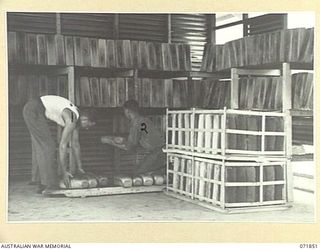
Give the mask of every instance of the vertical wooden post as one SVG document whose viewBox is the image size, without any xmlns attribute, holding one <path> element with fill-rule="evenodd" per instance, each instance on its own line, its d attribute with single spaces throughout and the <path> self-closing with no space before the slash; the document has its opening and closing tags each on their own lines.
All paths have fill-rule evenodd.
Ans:
<svg viewBox="0 0 320 250">
<path fill-rule="evenodd" d="M 75 70 L 73 66 L 69 66 L 68 68 L 67 66 L 68 82 L 68 99 L 73 103 L 75 103 Z M 72 137 L 74 136 L 71 136 L 71 139 L 69 143 L 69 165 L 70 171 L 73 175 L 76 171 L 76 168 L 75 161 L 72 149 Z"/>
<path fill-rule="evenodd" d="M 288 14 L 286 13 L 287 14 L 283 14 L 283 29 L 287 29 L 288 27 Z"/>
<path fill-rule="evenodd" d="M 173 148 L 177 148 L 176 141 L 177 141 L 176 136 L 176 118 L 177 114 L 173 114 L 172 117 L 172 139 L 171 143 Z"/>
<path fill-rule="evenodd" d="M 115 40 L 119 39 L 119 14 L 114 14 L 114 28 L 113 26 L 114 30 L 113 31 L 114 39 L 117 39 Z"/>
<path fill-rule="evenodd" d="M 248 23 L 244 20 L 248 19 L 248 14 L 242 14 L 243 24 L 243 37 L 250 35 L 248 33 Z"/>
<path fill-rule="evenodd" d="M 230 105 L 231 109 L 238 109 L 239 107 L 239 76 L 238 71 L 236 68 L 232 68 L 231 71 L 231 94 Z"/>
<path fill-rule="evenodd" d="M 286 164 L 281 165 L 281 166 L 283 173 L 285 183 L 283 192 L 282 193 L 282 199 L 289 202 L 289 196 L 288 198 L 289 192 L 286 190 L 289 190 L 289 187 L 293 189 L 293 185 L 289 186 L 288 179 L 287 180 L 288 175 L 290 175 L 293 173 L 288 173 L 288 170 L 292 171 L 291 165 L 289 169 L 288 165 L 291 164 L 291 160 L 286 159 Z M 290 185 L 292 183 L 291 181 Z M 290 202 L 292 202 L 291 200 Z"/>
<path fill-rule="evenodd" d="M 208 25 L 207 42 L 210 43 L 215 44 L 216 42 L 216 34 L 215 30 L 216 22 L 216 15 L 214 14 L 210 14 L 207 16 L 208 20 L 207 18 Z"/>
<path fill-rule="evenodd" d="M 168 141 L 169 135 L 169 131 L 168 129 L 169 125 L 168 108 L 166 108 L 166 148 L 168 151 L 168 147 L 169 139 Z M 166 153 L 167 157 L 166 158 L 166 165 L 167 163 L 166 167 L 167 171 L 166 172 L 166 185 L 167 189 L 169 185 L 169 155 L 170 154 Z M 168 191 L 168 189 L 166 190 Z"/>
<path fill-rule="evenodd" d="M 171 43 L 172 39 L 172 24 L 171 20 L 172 22 L 171 18 L 172 18 L 171 14 L 168 14 L 167 23 L 167 42 L 170 43 Z"/>
<path fill-rule="evenodd" d="M 225 189 L 226 191 L 225 184 L 226 179 L 225 181 L 226 174 L 225 171 L 226 170 L 225 165 L 225 159 L 222 160 L 221 171 L 221 181 L 220 192 L 221 190 L 220 197 L 220 204 L 222 209 L 225 209 L 225 201 L 226 203 L 225 194 Z"/>
<path fill-rule="evenodd" d="M 69 66 L 68 69 L 68 98 L 71 102 L 75 103 L 75 70 L 73 66 Z"/>
<path fill-rule="evenodd" d="M 57 34 L 61 34 L 61 14 L 60 13 L 56 13 L 56 32 Z"/>
<path fill-rule="evenodd" d="M 291 72 L 289 63 L 283 63 L 282 90 L 282 100 L 283 106 L 282 108 L 285 115 L 285 121 L 284 128 L 286 136 L 285 148 L 286 152 L 286 156 L 291 159 L 292 153 L 292 118 L 290 112 L 292 108 L 292 89 Z"/>
<path fill-rule="evenodd" d="M 260 185 L 259 188 L 260 186 L 259 191 L 259 201 L 262 206 L 263 203 L 263 187 L 264 189 L 263 182 L 264 182 L 263 177 L 264 179 L 263 174 L 264 167 L 263 169 L 263 163 L 260 163 L 260 167 L 259 165 L 260 171 L 259 179 L 260 184 L 259 182 Z"/>
<path fill-rule="evenodd" d="M 195 108 L 192 108 L 191 119 L 191 133 L 190 137 L 191 143 L 190 141 L 191 147 L 191 151 L 194 152 L 195 142 L 195 131 L 194 133 L 195 126 L 194 121 L 195 123 Z M 192 171 L 191 176 L 192 174 L 191 183 L 191 198 L 194 199 L 195 189 L 195 181 L 194 177 L 195 173 L 195 164 L 194 155 L 192 155 Z"/>
<path fill-rule="evenodd" d="M 58 145 L 60 144 L 62 133 L 62 127 L 59 125 L 57 125 L 57 141 Z M 58 173 L 60 176 L 62 172 L 59 158 L 59 145 L 58 148 L 56 156 L 58 160 L 57 162 L 58 164 Z M 57 87 L 57 93 L 55 93 L 59 96 L 61 96 L 61 90 L 60 83 L 58 77 L 58 75 L 57 76 L 57 83 L 56 81 Z M 58 74 L 58 72 L 56 73 Z"/>
<path fill-rule="evenodd" d="M 283 63 L 282 68 L 282 102 L 283 108 L 282 106 L 283 112 L 284 112 L 291 109 L 292 107 L 292 99 L 291 95 L 292 89 L 291 75 L 290 64 L 288 63 Z"/>
<path fill-rule="evenodd" d="M 177 113 L 178 125 L 178 130 L 177 128 L 178 134 L 178 149 L 183 149 L 183 136 L 182 138 L 183 134 L 182 132 L 183 128 L 182 119 L 183 119 L 183 115 L 184 114 L 180 113 L 178 115 Z"/>
<path fill-rule="evenodd" d="M 168 141 L 169 135 L 169 129 L 168 131 L 169 124 L 168 109 L 167 107 L 166 109 L 166 122 L 165 120 L 166 124 L 166 139 L 165 137 L 166 141 L 166 150 L 168 150 L 168 146 L 169 140 Z"/>
<path fill-rule="evenodd" d="M 56 13 L 56 32 L 57 34 L 61 34 L 61 15 L 60 13 Z M 61 138 L 62 133 L 62 129 L 61 126 L 57 125 L 57 139 L 58 145 L 59 145 Z M 57 82 L 57 95 L 61 96 L 60 91 L 60 84 L 58 80 Z M 57 165 L 59 165 L 58 169 L 58 173 L 60 176 L 61 172 L 60 164 Z M 57 154 L 57 157 L 59 157 L 59 154 Z"/>
<path fill-rule="evenodd" d="M 189 95 L 188 98 L 189 96 L 189 101 L 190 103 L 186 104 L 191 106 L 188 106 L 188 107 L 192 106 L 190 107 L 196 107 L 197 105 L 197 100 L 194 99 L 192 93 L 191 95 L 192 91 L 191 92 L 192 88 L 192 84 L 193 80 L 192 76 L 188 76 L 187 78 L 187 82 Z"/>
<path fill-rule="evenodd" d="M 288 202 L 293 202 L 293 175 L 291 167 L 292 147 L 292 118 L 290 112 L 292 108 L 292 89 L 291 72 L 289 63 L 283 63 L 282 68 L 282 105 L 283 113 L 285 113 L 284 125 L 285 137 L 286 138 L 285 142 L 285 146 L 286 156 L 288 160 L 287 163 L 287 192 L 287 196 Z"/>
<path fill-rule="evenodd" d="M 261 132 L 262 130 L 261 143 L 261 151 L 263 155 L 265 152 L 265 142 L 266 134 L 265 136 L 266 129 L 266 125 L 265 127 L 266 121 L 266 117 L 263 113 L 261 117 L 262 121 L 262 127 Z"/>
<path fill-rule="evenodd" d="M 226 150 L 226 141 L 227 143 L 226 136 L 226 107 L 224 107 L 223 114 L 221 118 L 221 145 L 220 143 L 221 147 L 221 155 L 224 156 L 225 156 Z"/>
</svg>

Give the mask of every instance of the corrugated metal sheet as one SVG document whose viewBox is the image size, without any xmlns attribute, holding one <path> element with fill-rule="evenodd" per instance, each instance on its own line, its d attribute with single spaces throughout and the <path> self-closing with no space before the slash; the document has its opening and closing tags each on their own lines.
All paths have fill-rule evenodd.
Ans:
<svg viewBox="0 0 320 250">
<path fill-rule="evenodd" d="M 118 14 L 118 24 L 114 14 L 100 13 L 60 13 L 61 29 L 61 34 L 68 35 L 115 39 L 142 40 L 157 42 L 168 42 L 168 14 Z M 208 15 L 200 14 L 171 14 L 171 42 L 176 43 L 186 43 L 191 45 L 191 58 L 193 69 L 199 69 L 203 54 L 204 45 L 207 39 L 208 31 Z M 56 33 L 56 13 L 8 13 L 8 31 L 19 31 L 45 33 Z M 115 30 L 118 26 L 118 31 Z"/>
<path fill-rule="evenodd" d="M 204 46 L 207 40 L 208 32 L 208 15 L 200 14 L 171 14 L 172 34 L 172 42 L 181 43 L 185 43 L 190 44 L 191 48 L 191 56 L 192 66 L 193 70 L 200 70 L 203 54 Z"/>
<path fill-rule="evenodd" d="M 95 121 L 96 121 L 96 125 L 92 128 L 88 130 L 81 130 L 79 131 L 81 149 L 82 159 L 83 166 L 86 171 L 96 173 L 104 173 L 109 174 L 113 171 L 114 161 L 113 163 L 114 153 L 114 147 L 107 145 L 101 143 L 101 136 L 107 135 L 112 133 L 112 117 L 109 115 L 105 115 L 103 111 L 97 113 Z"/>
<path fill-rule="evenodd" d="M 56 33 L 56 14 L 54 13 L 47 13 L 43 12 L 39 13 L 29 12 L 8 12 L 7 16 L 7 20 L 8 30 L 11 31 L 35 32 L 40 33 Z"/>
<path fill-rule="evenodd" d="M 112 130 L 112 117 L 102 116 L 97 116 L 101 118 L 96 119 L 97 125 L 92 129 L 87 131 L 82 129 L 80 132 L 80 140 L 83 165 L 84 169 L 89 172 L 100 173 L 111 173 L 113 166 L 113 161 L 114 149 L 110 146 L 105 145 L 100 142 L 101 136 L 110 133 Z M 22 114 L 22 106 L 10 107 L 9 122 L 9 176 L 18 176 L 28 178 L 31 176 L 32 159 L 31 142 L 30 135 L 23 119 Z M 58 148 L 57 139 L 57 125 L 50 121 L 50 128 L 52 136 L 56 143 Z"/>
<path fill-rule="evenodd" d="M 27 128 L 23 119 L 22 112 L 23 106 L 19 106 L 15 107 L 10 107 L 9 120 L 9 176 L 30 177 L 31 179 L 32 157 L 31 144 L 31 140 L 29 132 Z M 50 130 L 53 137 L 56 142 L 57 138 L 57 127 L 54 123 L 50 123 Z"/>
<path fill-rule="evenodd" d="M 114 39 L 114 14 L 80 13 L 61 13 L 61 33 L 67 35 L 85 36 L 92 37 L 96 37 L 107 38 Z"/>
<path fill-rule="evenodd" d="M 157 42 L 167 42 L 167 15 L 163 14 L 119 14 L 119 39 L 140 40 L 152 41 Z"/>
<path fill-rule="evenodd" d="M 247 23 L 243 25 L 247 25 L 248 31 L 248 35 L 262 34 L 263 33 L 271 32 L 287 28 L 286 26 L 286 22 L 287 14 L 282 14 L 278 13 L 280 14 L 270 14 L 259 16 L 249 19 Z"/>
</svg>

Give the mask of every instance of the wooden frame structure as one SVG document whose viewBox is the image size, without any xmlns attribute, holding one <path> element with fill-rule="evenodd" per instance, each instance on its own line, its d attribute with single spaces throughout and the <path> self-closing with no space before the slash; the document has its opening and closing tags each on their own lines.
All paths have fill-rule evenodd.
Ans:
<svg viewBox="0 0 320 250">
<path fill-rule="evenodd" d="M 165 151 L 168 153 L 167 162 L 168 167 L 167 188 L 167 194 L 183 200 L 187 200 L 205 207 L 216 210 L 226 212 L 244 212 L 283 209 L 289 207 L 293 201 L 293 176 L 291 164 L 292 154 L 292 115 L 296 115 L 292 108 L 292 100 L 291 93 L 292 89 L 291 74 L 291 67 L 295 69 L 310 67 L 307 65 L 298 65 L 285 62 L 280 67 L 276 66 L 263 68 L 263 64 L 258 68 L 232 68 L 230 71 L 231 89 L 230 110 L 208 110 L 198 111 L 194 110 L 182 111 L 167 111 L 167 115 L 174 114 L 175 118 L 171 119 L 167 117 L 167 130 L 166 141 L 168 145 Z M 201 158 L 203 162 L 209 160 L 221 161 L 220 166 L 221 177 L 219 182 L 221 189 L 220 203 L 209 201 L 203 198 L 199 199 L 193 194 L 193 188 L 190 196 L 180 193 L 177 188 L 170 187 L 171 176 L 179 173 L 169 168 L 171 154 L 177 154 L 184 157 L 187 156 L 192 158 L 192 184 L 195 179 L 206 180 L 199 176 L 195 178 L 194 175 L 196 168 L 195 163 L 195 157 Z M 274 76 L 281 77 L 282 81 L 282 112 L 268 112 L 235 110 L 239 108 L 239 79 L 241 75 L 256 76 Z M 241 204 L 225 203 L 226 193 L 222 190 L 230 185 L 226 178 L 226 170 L 230 161 L 235 162 L 239 167 L 252 164 L 260 167 L 260 175 L 259 180 L 252 183 L 244 183 L 245 186 L 250 187 L 251 185 L 260 187 L 259 196 L 259 202 L 245 202 Z M 285 187 L 285 194 L 279 203 L 275 201 L 271 202 L 264 202 L 261 194 L 264 185 L 263 176 L 263 170 L 266 162 L 276 162 L 282 166 L 284 177 L 281 184 Z M 228 128 L 227 123 L 227 113 L 232 114 L 245 115 L 243 114 L 261 116 L 261 131 L 248 131 Z M 261 136 L 260 146 L 260 150 L 256 151 L 244 150 L 230 150 L 227 138 L 228 134 L 240 134 Z M 268 135 L 280 136 L 284 138 L 282 150 L 271 151 L 268 154 L 265 149 L 265 141 Z M 281 117 L 283 124 L 283 129 L 280 131 L 266 132 L 266 116 Z M 195 119 L 195 112 L 206 114 L 210 114 L 218 116 L 215 128 L 207 128 L 206 117 Z M 199 148 L 195 141 L 199 141 L 199 136 L 195 137 L 196 133 L 200 134 L 201 142 L 203 136 L 207 138 L 213 138 L 215 133 L 219 134 L 219 139 L 215 146 L 205 143 Z M 176 124 L 181 125 L 179 114 L 182 115 L 189 115 L 191 120 L 188 128 L 178 129 Z M 190 141 L 191 145 L 181 145 L 179 137 L 187 131 L 190 131 Z M 203 127 L 195 127 L 195 121 L 199 123 L 199 119 Z M 300 111 L 298 115 L 303 116 L 306 112 Z M 170 128 L 170 122 L 176 125 Z M 175 146 L 176 135 L 178 139 Z M 170 140 L 174 142 L 173 144 L 169 144 Z M 232 185 L 239 185 L 239 183 L 233 183 Z M 210 118 L 214 121 L 215 118 Z"/>
<path fill-rule="evenodd" d="M 287 173 L 287 161 L 283 159 L 277 159 L 249 161 L 243 156 L 243 161 L 232 161 L 224 159 L 213 159 L 199 157 L 183 154 L 168 153 L 168 178 L 170 181 L 167 185 L 166 192 L 168 195 L 200 205 L 216 211 L 231 213 L 256 211 L 263 210 L 285 209 L 289 207 L 288 198 Z M 251 174 L 251 181 L 237 181 L 231 178 L 239 169 L 244 170 Z M 274 179 L 269 179 L 272 172 L 278 174 Z"/>
<path fill-rule="evenodd" d="M 283 128 L 281 132 L 271 131 L 266 131 L 266 117 L 279 118 L 284 125 L 288 115 L 283 113 L 275 112 L 265 112 L 238 110 L 198 110 L 194 109 L 188 110 L 181 110 L 167 111 L 166 154 L 167 152 L 167 188 L 166 193 L 175 197 L 190 201 L 214 210 L 226 212 L 242 212 L 272 209 L 281 209 L 289 207 L 289 203 L 292 198 L 290 188 L 292 184 L 290 159 L 286 158 L 286 144 L 288 137 Z M 229 116 L 252 116 L 260 118 L 261 126 L 261 131 L 250 131 L 242 129 L 230 129 L 228 124 Z M 259 137 L 259 150 L 230 149 L 228 145 L 228 136 L 241 135 Z M 265 143 L 268 137 L 276 137 L 282 137 L 283 146 L 280 151 L 265 151 Z M 249 200 L 235 201 L 229 188 L 233 188 L 245 193 L 247 189 L 253 188 Z M 264 198 L 264 191 L 270 189 L 279 190 L 281 186 L 281 198 Z M 241 176 L 245 175 L 250 179 L 230 180 L 230 175 L 235 175 L 237 170 Z M 270 180 L 264 180 L 269 175 Z M 255 197 L 251 197 L 253 192 Z"/>
<path fill-rule="evenodd" d="M 172 111 L 167 110 L 167 130 L 168 134 L 167 139 L 167 151 L 183 150 L 207 154 L 226 155 L 235 154 L 256 155 L 285 156 L 285 142 L 289 140 L 288 136 L 285 132 L 284 124 L 288 118 L 287 114 L 276 112 L 265 112 L 227 109 L 219 110 L 198 110 L 194 108 L 190 110 L 176 110 Z M 249 150 L 245 148 L 239 149 L 232 149 L 228 142 L 229 137 L 238 135 L 251 136 L 258 141 L 260 150 Z M 260 125 L 260 128 L 255 130 L 249 130 L 245 128 L 231 128 L 228 121 L 233 117 L 255 118 Z M 270 137 L 280 137 L 283 145 L 277 150 L 266 150 L 266 140 Z M 278 123 L 282 126 L 273 131 L 266 131 L 266 122 L 270 119 L 278 119 Z M 194 139 L 191 144 L 190 138 Z"/>
</svg>

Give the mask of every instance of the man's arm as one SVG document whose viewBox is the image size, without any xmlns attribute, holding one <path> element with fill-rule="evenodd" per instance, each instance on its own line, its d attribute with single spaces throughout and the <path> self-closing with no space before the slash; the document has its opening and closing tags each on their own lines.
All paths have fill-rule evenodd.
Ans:
<svg viewBox="0 0 320 250">
<path fill-rule="evenodd" d="M 113 146 L 117 147 L 123 150 L 127 150 L 126 144 L 124 142 L 124 138 L 120 137 L 110 136 L 105 136 L 101 137 L 101 142 L 104 143 L 109 144 Z"/>
<path fill-rule="evenodd" d="M 62 116 L 65 122 L 65 126 L 62 132 L 61 140 L 59 146 L 59 157 L 60 165 L 62 170 L 63 178 L 64 181 L 66 186 L 68 187 L 70 186 L 70 182 L 69 177 L 73 177 L 72 176 L 67 170 L 67 156 L 68 142 L 70 141 L 72 134 L 75 129 L 76 125 L 76 120 L 72 118 L 72 111 L 68 111 L 67 109 L 63 111 Z"/>
<path fill-rule="evenodd" d="M 73 133 L 72 140 L 72 150 L 73 154 L 75 157 L 75 159 L 77 167 L 77 171 L 81 173 L 85 173 L 85 172 L 82 167 L 81 154 L 81 150 L 79 140 L 79 133 L 78 129 L 75 129 Z"/>
<path fill-rule="evenodd" d="M 101 137 L 101 142 L 104 143 L 109 144 L 113 146 L 117 147 L 121 149 L 129 151 L 133 150 L 136 146 L 138 146 L 140 138 L 140 133 L 139 129 L 141 129 L 133 124 L 132 123 L 130 129 L 129 134 L 127 140 L 121 137 L 109 136 L 105 136 Z"/>
</svg>

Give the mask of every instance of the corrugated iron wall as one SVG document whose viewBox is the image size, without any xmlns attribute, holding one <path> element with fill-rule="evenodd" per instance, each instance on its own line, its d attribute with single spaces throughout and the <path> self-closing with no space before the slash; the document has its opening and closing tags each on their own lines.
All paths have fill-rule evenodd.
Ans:
<svg viewBox="0 0 320 250">
<path fill-rule="evenodd" d="M 118 25 L 119 34 L 118 35 L 119 39 L 138 40 L 142 40 L 158 42 L 167 42 L 167 14 L 119 14 L 119 27 Z"/>
<path fill-rule="evenodd" d="M 8 31 L 16 31 L 29 32 L 50 33 L 56 33 L 56 14 L 54 13 L 44 13 L 22 12 L 10 12 L 7 16 L 7 23 Z"/>
<path fill-rule="evenodd" d="M 92 129 L 80 131 L 80 140 L 82 159 L 83 166 L 85 170 L 90 172 L 97 173 L 102 173 L 109 174 L 113 171 L 114 163 L 114 147 L 107 145 L 101 143 L 101 136 L 108 135 L 112 134 L 113 128 L 113 117 L 114 116 L 102 109 L 100 109 L 95 112 L 95 119 L 96 125 Z"/>
<path fill-rule="evenodd" d="M 277 13 L 279 14 L 270 14 L 259 16 L 252 18 L 246 22 L 248 35 L 253 35 L 266 33 L 284 29 L 288 28 L 287 27 L 287 14 L 283 14 Z"/>
<path fill-rule="evenodd" d="M 78 14 L 80 13 L 60 13 L 61 23 L 61 33 L 65 35 L 85 36 L 94 37 L 100 37 L 112 39 L 114 38 L 114 15 L 112 14 L 84 13 Z"/>
<path fill-rule="evenodd" d="M 193 70 L 199 70 L 201 66 L 202 59 L 204 47 L 205 43 L 207 42 L 209 22 L 208 15 L 202 14 L 172 14 L 171 16 L 172 32 L 171 37 L 172 35 L 171 41 L 175 43 L 186 43 L 191 45 L 191 58 L 192 66 Z"/>
<path fill-rule="evenodd" d="M 57 25 L 61 27 L 61 34 L 68 35 L 105 38 L 110 39 L 116 39 L 139 40 L 159 42 L 168 42 L 168 34 L 169 30 L 168 25 L 169 14 L 131 14 L 87 13 L 61 13 L 57 19 L 56 13 L 15 12 L 7 14 L 8 26 L 8 31 L 18 31 L 40 33 L 57 33 Z M 186 43 L 191 45 L 191 56 L 192 66 L 194 70 L 200 69 L 204 45 L 208 35 L 208 15 L 202 14 L 171 14 L 171 42 L 176 43 Z"/>
<path fill-rule="evenodd" d="M 10 107 L 9 120 L 9 167 L 9 176 L 31 176 L 32 156 L 31 158 L 32 153 L 31 142 L 30 136 L 22 116 L 22 106 L 18 106 L 14 107 Z M 53 138 L 57 143 L 57 127 L 55 123 L 50 123 L 50 130 Z"/>
</svg>

